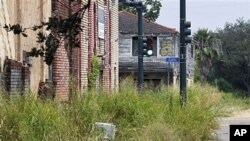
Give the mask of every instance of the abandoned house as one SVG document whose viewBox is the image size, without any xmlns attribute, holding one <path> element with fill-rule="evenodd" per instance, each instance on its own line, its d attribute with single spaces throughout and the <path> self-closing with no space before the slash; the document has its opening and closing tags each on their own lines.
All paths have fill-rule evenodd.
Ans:
<svg viewBox="0 0 250 141">
<path fill-rule="evenodd" d="M 179 61 L 171 62 L 166 62 L 167 58 L 179 58 L 179 35 L 177 31 L 173 28 L 166 27 L 158 24 L 154 22 L 148 21 L 145 19 L 143 20 L 144 30 L 143 28 L 144 37 L 151 37 L 153 40 L 153 55 L 149 57 L 143 57 L 144 67 L 144 82 L 150 81 L 158 85 L 161 81 L 168 84 L 178 85 L 179 81 Z M 138 59 L 138 36 L 137 38 L 138 30 L 138 21 L 137 16 L 129 12 L 121 11 L 119 14 L 119 73 L 120 79 L 129 75 L 133 75 L 135 80 L 137 79 Z M 194 48 L 190 45 L 188 45 L 187 50 L 187 80 L 188 84 L 193 83 L 194 71 Z"/>
<path fill-rule="evenodd" d="M 108 0 L 77 0 L 73 2 L 69 0 L 37 0 L 33 1 L 25 0 L 13 0 L 11 1 L 2 1 L 0 4 L 0 32 L 0 73 L 1 85 L 5 86 L 9 92 L 14 91 L 24 91 L 23 84 L 28 84 L 30 89 L 34 92 L 38 91 L 39 82 L 52 81 L 54 92 L 56 93 L 56 97 L 61 100 L 68 100 L 70 96 L 70 79 L 74 78 L 78 90 L 83 91 L 88 89 L 88 76 L 91 72 L 92 67 L 91 62 L 93 57 L 96 56 L 99 58 L 100 66 L 99 79 L 97 79 L 97 86 L 107 91 L 114 90 L 118 88 L 118 21 L 118 1 Z M 47 21 L 50 16 L 60 16 L 63 18 L 67 18 L 70 13 L 80 9 L 84 5 L 88 4 L 89 1 L 89 6 L 83 16 L 82 22 L 83 30 L 80 35 L 81 41 L 80 48 L 75 48 L 69 51 L 69 47 L 65 44 L 60 46 L 55 53 L 54 60 L 51 66 L 47 66 L 44 62 L 44 58 L 40 57 L 36 58 L 27 57 L 27 53 L 32 48 L 38 46 L 36 36 L 36 32 L 32 31 L 27 31 L 28 37 L 26 38 L 20 35 L 14 35 L 10 32 L 6 32 L 2 27 L 6 24 L 14 24 L 18 23 L 23 27 L 30 27 L 34 25 L 39 25 L 42 21 Z M 46 33 L 45 29 L 41 29 L 41 31 Z"/>
</svg>

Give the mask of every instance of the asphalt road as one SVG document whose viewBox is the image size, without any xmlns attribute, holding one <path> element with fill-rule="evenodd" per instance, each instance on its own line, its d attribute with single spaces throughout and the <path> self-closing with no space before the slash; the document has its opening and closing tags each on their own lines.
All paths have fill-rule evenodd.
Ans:
<svg viewBox="0 0 250 141">
<path fill-rule="evenodd" d="M 229 141 L 229 125 L 250 125 L 250 109 L 247 110 L 246 110 L 239 112 L 235 113 L 230 117 L 224 117 L 219 120 L 220 126 L 220 127 L 217 131 L 217 137 L 219 141 Z"/>
</svg>

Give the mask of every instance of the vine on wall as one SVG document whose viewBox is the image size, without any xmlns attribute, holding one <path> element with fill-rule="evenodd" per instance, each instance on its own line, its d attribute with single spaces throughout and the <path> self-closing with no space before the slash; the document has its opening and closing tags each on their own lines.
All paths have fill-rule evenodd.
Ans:
<svg viewBox="0 0 250 141">
<path fill-rule="evenodd" d="M 88 77 L 88 88 L 89 90 L 97 88 L 96 87 L 96 83 L 97 77 L 99 74 L 99 61 L 97 57 L 95 55 L 92 59 L 91 63 L 92 67 L 91 65 L 92 68 L 90 73 Z"/>
</svg>

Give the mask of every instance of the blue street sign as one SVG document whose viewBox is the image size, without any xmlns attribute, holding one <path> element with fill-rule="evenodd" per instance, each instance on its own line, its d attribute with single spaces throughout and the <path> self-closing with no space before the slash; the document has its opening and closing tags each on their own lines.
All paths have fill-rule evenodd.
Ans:
<svg viewBox="0 0 250 141">
<path fill-rule="evenodd" d="M 166 62 L 179 62 L 179 57 L 167 57 L 166 60 Z"/>
</svg>

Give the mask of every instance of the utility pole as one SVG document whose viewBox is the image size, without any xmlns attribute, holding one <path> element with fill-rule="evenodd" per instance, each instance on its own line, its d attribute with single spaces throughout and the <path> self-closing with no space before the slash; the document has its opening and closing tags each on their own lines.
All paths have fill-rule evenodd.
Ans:
<svg viewBox="0 0 250 141">
<path fill-rule="evenodd" d="M 184 105 L 186 104 L 186 52 L 185 37 L 184 32 L 185 28 L 184 27 L 184 23 L 186 19 L 186 0 L 180 0 L 180 88 L 181 104 Z"/>
<path fill-rule="evenodd" d="M 138 85 L 139 91 L 142 91 L 143 89 L 144 74 L 143 65 L 143 23 L 142 18 L 143 6 L 142 2 L 139 2 L 136 8 L 137 9 L 138 17 Z"/>
<path fill-rule="evenodd" d="M 186 0 L 180 0 L 180 96 L 181 96 L 180 100 L 183 107 L 187 102 L 187 96 L 186 92 L 187 90 L 186 81 L 186 44 L 191 42 L 192 39 L 189 37 L 187 36 L 191 34 L 191 30 L 189 29 L 187 29 L 191 26 L 191 22 L 187 22 L 186 19 Z"/>
<path fill-rule="evenodd" d="M 136 7 L 138 15 L 138 75 L 137 73 L 138 79 L 138 88 L 140 92 L 143 91 L 144 76 L 143 61 L 143 20 L 142 15 L 144 7 L 142 1 L 138 1 L 122 0 L 118 0 L 123 4 L 132 7 Z"/>
</svg>

